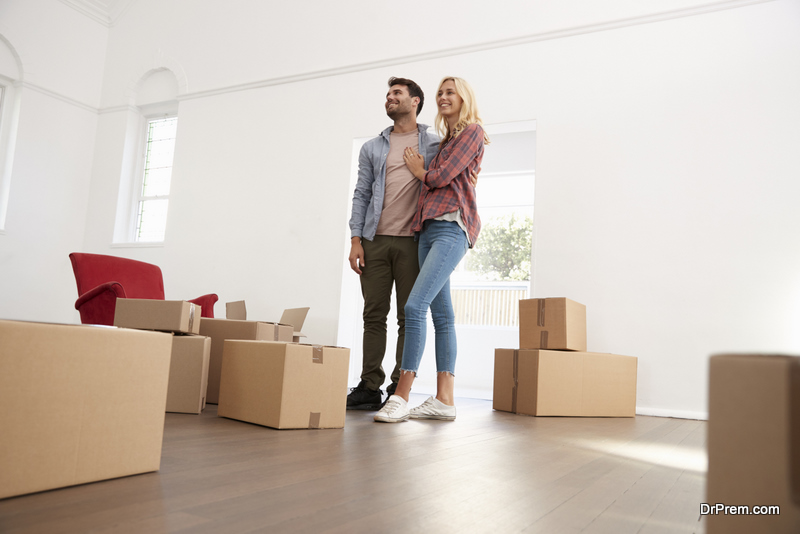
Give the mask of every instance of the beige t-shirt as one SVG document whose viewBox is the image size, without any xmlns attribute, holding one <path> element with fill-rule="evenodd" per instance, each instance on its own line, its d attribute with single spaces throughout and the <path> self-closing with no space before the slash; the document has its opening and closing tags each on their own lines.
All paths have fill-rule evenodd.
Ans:
<svg viewBox="0 0 800 534">
<path fill-rule="evenodd" d="M 419 196 L 420 182 L 409 170 L 403 158 L 403 154 L 406 147 L 411 147 L 418 151 L 419 139 L 418 129 L 407 133 L 390 133 L 390 148 L 386 163 L 386 177 L 383 206 L 376 233 L 377 235 L 400 236 L 412 236 L 411 225 L 417 206 Z"/>
</svg>

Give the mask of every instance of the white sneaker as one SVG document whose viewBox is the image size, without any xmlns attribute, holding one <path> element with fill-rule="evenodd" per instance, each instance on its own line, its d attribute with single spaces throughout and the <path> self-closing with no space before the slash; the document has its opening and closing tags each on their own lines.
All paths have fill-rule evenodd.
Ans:
<svg viewBox="0 0 800 534">
<path fill-rule="evenodd" d="M 410 410 L 409 415 L 411 419 L 432 419 L 453 421 L 456 417 L 456 407 L 447 405 L 432 396 L 421 405 Z"/>
<path fill-rule="evenodd" d="M 391 395 L 388 399 L 383 407 L 378 411 L 374 417 L 374 421 L 379 422 L 394 423 L 406 421 L 409 417 L 409 411 L 407 402 L 401 397 L 397 395 Z"/>
</svg>

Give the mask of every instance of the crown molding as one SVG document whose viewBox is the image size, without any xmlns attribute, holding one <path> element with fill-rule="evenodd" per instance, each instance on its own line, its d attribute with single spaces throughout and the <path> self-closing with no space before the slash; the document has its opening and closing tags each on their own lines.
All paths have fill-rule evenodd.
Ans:
<svg viewBox="0 0 800 534">
<path fill-rule="evenodd" d="M 61 2 L 93 20 L 108 28 L 114 25 L 135 0 L 61 0 Z"/>
<path fill-rule="evenodd" d="M 365 71 L 404 64 L 413 63 L 496 49 L 523 45 L 543 41 L 552 40 L 646 24 L 699 15 L 757 4 L 775 1 L 776 0 L 723 0 L 692 7 L 629 18 L 522 36 L 451 48 L 442 49 L 425 53 L 402 56 L 387 59 L 307 72 L 298 74 L 265 79 L 258 81 L 183 94 L 178 96 L 179 101 L 210 97 L 224 94 L 293 83 Z"/>
<path fill-rule="evenodd" d="M 97 114 L 99 111 L 97 108 L 84 103 L 72 98 L 31 83 L 29 82 L 23 81 L 16 84 L 24 89 L 34 90 L 34 91 L 62 101 L 89 112 Z"/>
<path fill-rule="evenodd" d="M 98 114 L 104 114 L 122 112 L 133 112 L 138 113 L 140 109 L 136 106 L 131 104 L 122 105 L 104 108 L 96 110 Z"/>
<path fill-rule="evenodd" d="M 463 46 L 363 63 L 358 63 L 345 66 L 265 79 L 252 82 L 181 94 L 177 98 L 178 102 L 262 88 L 342 75 L 398 65 L 521 45 L 634 26 L 705 14 L 720 11 L 775 1 L 776 0 L 722 0 L 688 8 L 576 27 Z M 131 109 L 127 104 L 98 109 L 52 91 L 25 82 L 24 86 L 98 114 L 116 112 Z M 60 0 L 66 4 L 72 6 L 94 6 L 95 11 L 101 6 L 114 6 L 120 17 L 135 0 Z"/>
<path fill-rule="evenodd" d="M 110 27 L 111 23 L 107 4 L 99 0 L 61 0 L 61 2 L 93 20 L 107 27 Z"/>
</svg>

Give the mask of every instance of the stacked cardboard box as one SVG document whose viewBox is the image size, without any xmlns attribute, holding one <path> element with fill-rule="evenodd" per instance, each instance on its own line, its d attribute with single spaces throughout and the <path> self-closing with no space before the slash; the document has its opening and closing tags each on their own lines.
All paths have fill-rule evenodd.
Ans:
<svg viewBox="0 0 800 534">
<path fill-rule="evenodd" d="M 612 354 L 586 352 L 586 306 L 565 298 L 521 299 L 520 310 L 519 349 L 496 349 L 495 360 L 493 407 L 497 410 L 527 415 L 542 416 L 635 417 L 637 358 Z"/>
<path fill-rule="evenodd" d="M 546 349 L 559 350 L 586 351 L 587 347 L 586 322 L 586 309 L 584 305 L 566 298 L 539 298 L 519 300 L 519 345 L 521 349 Z"/>
<path fill-rule="evenodd" d="M 174 335 L 173 342 L 166 410 L 167 412 L 200 414 L 205 407 L 206 401 L 211 345 L 211 338 L 197 335 Z"/>
<path fill-rule="evenodd" d="M 210 338 L 199 335 L 201 320 L 201 308 L 195 304 L 184 301 L 167 301 L 147 299 L 117 299 L 116 303 L 114 324 L 120 327 L 141 330 L 149 330 L 173 333 L 170 371 L 166 405 L 166 412 L 200 414 L 205 407 L 207 391 L 211 345 Z"/>
<path fill-rule="evenodd" d="M 161 453 L 172 342 L 171 336 L 163 333 L 94 326 L 47 324 L 0 320 L 0 419 L 0 498 L 154 471 L 160 468 Z"/>
<path fill-rule="evenodd" d="M 144 299 L 116 299 L 114 325 L 126 328 L 190 334 L 198 334 L 201 320 L 201 306 L 187 301 L 175 301 Z"/>
</svg>

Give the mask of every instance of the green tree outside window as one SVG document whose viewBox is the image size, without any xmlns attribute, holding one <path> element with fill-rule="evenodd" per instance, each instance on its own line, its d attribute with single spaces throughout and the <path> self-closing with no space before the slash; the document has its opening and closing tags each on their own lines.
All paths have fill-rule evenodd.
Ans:
<svg viewBox="0 0 800 534">
<path fill-rule="evenodd" d="M 482 227 L 479 238 L 473 251 L 467 255 L 467 269 L 478 273 L 487 280 L 496 281 L 526 281 L 530 279 L 531 257 L 531 244 L 533 225 L 532 217 L 512 214 L 493 219 Z"/>
</svg>

